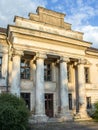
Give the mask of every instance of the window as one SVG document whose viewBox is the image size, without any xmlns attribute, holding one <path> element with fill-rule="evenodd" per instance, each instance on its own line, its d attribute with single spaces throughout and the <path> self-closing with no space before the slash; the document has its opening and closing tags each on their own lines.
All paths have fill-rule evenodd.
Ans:
<svg viewBox="0 0 98 130">
<path fill-rule="evenodd" d="M 71 69 L 69 65 L 67 67 L 67 74 L 68 82 L 71 82 Z"/>
<path fill-rule="evenodd" d="M 2 64 L 2 57 L 0 57 L 0 79 L 2 76 L 1 70 Z"/>
<path fill-rule="evenodd" d="M 30 93 L 21 93 L 21 96 L 25 101 L 27 107 L 30 111 Z"/>
<path fill-rule="evenodd" d="M 45 62 L 44 67 L 44 80 L 47 81 L 51 81 L 52 80 L 51 73 L 51 64 L 49 63 L 46 64 Z"/>
<path fill-rule="evenodd" d="M 91 104 L 91 97 L 88 97 L 86 98 L 87 102 L 87 109 L 90 109 L 92 105 Z"/>
<path fill-rule="evenodd" d="M 68 94 L 69 102 L 69 110 L 72 110 L 72 94 L 70 93 Z"/>
<path fill-rule="evenodd" d="M 89 83 L 90 82 L 89 73 L 89 68 L 87 67 L 83 68 L 85 69 L 85 83 Z"/>
<path fill-rule="evenodd" d="M 30 65 L 30 60 L 22 59 L 21 62 L 21 79 L 30 79 L 30 68 L 29 63 Z"/>
</svg>

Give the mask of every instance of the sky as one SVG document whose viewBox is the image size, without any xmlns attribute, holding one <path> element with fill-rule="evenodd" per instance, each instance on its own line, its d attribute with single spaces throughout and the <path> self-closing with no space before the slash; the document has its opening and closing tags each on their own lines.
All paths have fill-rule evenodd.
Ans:
<svg viewBox="0 0 98 130">
<path fill-rule="evenodd" d="M 41 6 L 54 11 L 59 12 L 66 14 L 64 21 L 72 24 L 72 30 L 74 30 L 79 31 L 84 33 L 84 37 L 83 38 L 85 41 L 92 42 L 92 47 L 94 47 L 98 48 L 98 0 L 0 0 L 0 27 L 4 27 L 6 28 L 8 24 L 13 24 L 14 16 L 19 16 L 23 17 L 28 18 L 28 15 L 30 12 L 35 13 L 38 6 Z"/>
</svg>

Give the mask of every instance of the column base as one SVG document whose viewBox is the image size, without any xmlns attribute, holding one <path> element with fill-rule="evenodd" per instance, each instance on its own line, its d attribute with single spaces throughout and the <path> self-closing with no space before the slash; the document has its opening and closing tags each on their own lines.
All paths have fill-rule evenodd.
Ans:
<svg viewBox="0 0 98 130">
<path fill-rule="evenodd" d="M 77 121 L 89 120 L 93 120 L 92 119 L 86 112 L 81 112 L 77 113 L 74 117 L 74 120 Z"/>
<path fill-rule="evenodd" d="M 59 119 L 57 119 L 61 122 L 66 121 L 73 121 L 73 117 L 71 113 L 72 112 L 65 112 L 64 114 L 60 113 L 58 116 Z"/>
<path fill-rule="evenodd" d="M 30 124 L 35 123 L 40 123 L 47 122 L 48 121 L 48 117 L 45 115 L 32 115 L 32 116 L 29 120 L 29 122 Z"/>
</svg>

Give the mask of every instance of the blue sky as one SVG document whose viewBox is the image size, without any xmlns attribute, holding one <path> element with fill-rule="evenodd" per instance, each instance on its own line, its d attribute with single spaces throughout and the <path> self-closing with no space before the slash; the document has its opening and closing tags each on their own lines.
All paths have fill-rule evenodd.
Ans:
<svg viewBox="0 0 98 130">
<path fill-rule="evenodd" d="M 36 13 L 36 8 L 39 6 L 41 6 L 55 11 L 64 13 L 66 14 L 65 19 L 65 21 L 71 23 L 72 25 L 72 29 L 75 30 L 80 31 L 84 33 L 84 40 L 89 41 L 93 43 L 92 47 L 97 47 L 98 49 L 98 0 L 0 0 L 0 26 L 3 27 L 7 27 L 8 24 L 14 24 L 13 21 L 15 15 L 21 16 L 27 18 L 30 11 L 31 12 Z"/>
</svg>

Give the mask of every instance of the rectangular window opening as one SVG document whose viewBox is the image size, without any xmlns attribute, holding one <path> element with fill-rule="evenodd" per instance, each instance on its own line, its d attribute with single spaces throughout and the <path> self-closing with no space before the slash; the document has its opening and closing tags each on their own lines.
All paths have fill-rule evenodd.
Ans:
<svg viewBox="0 0 98 130">
<path fill-rule="evenodd" d="M 87 105 L 87 109 L 90 109 L 92 107 L 91 102 L 91 97 L 86 97 Z"/>
<path fill-rule="evenodd" d="M 89 83 L 90 81 L 89 68 L 87 67 L 85 67 L 85 83 Z"/>
<path fill-rule="evenodd" d="M 51 72 L 52 71 L 51 68 L 51 63 L 45 63 L 44 66 L 44 80 L 47 81 L 52 81 L 52 77 Z"/>
</svg>

